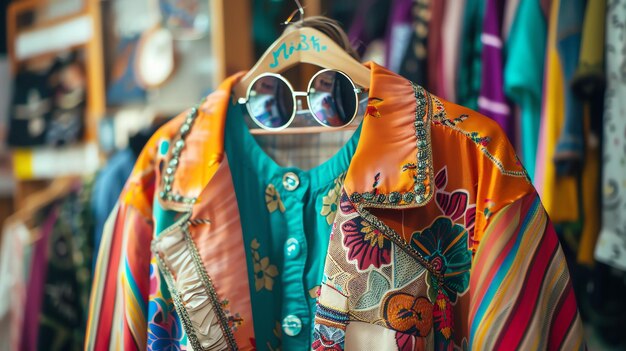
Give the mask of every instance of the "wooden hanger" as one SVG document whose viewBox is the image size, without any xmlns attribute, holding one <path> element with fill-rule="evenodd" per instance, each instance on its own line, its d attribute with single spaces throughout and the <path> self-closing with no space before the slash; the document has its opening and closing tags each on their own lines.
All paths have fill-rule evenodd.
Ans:
<svg viewBox="0 0 626 351">
<path fill-rule="evenodd" d="M 335 42 L 319 30 L 307 26 L 289 31 L 277 39 L 265 52 L 253 67 L 242 78 L 234 87 L 234 95 L 235 101 L 245 97 L 248 87 L 256 77 L 264 73 L 280 73 L 300 63 L 307 63 L 344 72 L 359 86 L 369 88 L 370 84 L 370 69 L 363 65 L 347 53 Z"/>
<path fill-rule="evenodd" d="M 69 176 L 67 177 L 63 177 L 55 178 L 46 189 L 31 195 L 24 202 L 24 206 L 7 218 L 5 222 L 10 223 L 20 222 L 32 229 L 34 223 L 28 223 L 33 221 L 36 213 L 40 210 L 54 201 L 61 198 L 69 193 L 73 189 L 75 189 L 79 181 L 78 177 Z M 36 232 L 31 231 L 31 243 L 39 239 Z"/>
<path fill-rule="evenodd" d="M 370 69 L 351 56 L 333 40 L 321 31 L 310 27 L 289 28 L 268 48 L 256 63 L 233 88 L 233 97 L 236 102 L 245 97 L 248 88 L 255 78 L 264 73 L 280 73 L 298 64 L 307 63 L 322 67 L 341 71 L 348 75 L 359 87 L 370 88 Z M 322 126 L 318 127 L 287 128 L 277 132 L 258 129 L 251 130 L 252 134 L 294 134 L 315 133 L 333 131 L 339 131 L 357 128 L 348 126 L 340 129 L 333 129 Z M 302 20 L 304 11 L 298 0 L 295 0 Z"/>
</svg>

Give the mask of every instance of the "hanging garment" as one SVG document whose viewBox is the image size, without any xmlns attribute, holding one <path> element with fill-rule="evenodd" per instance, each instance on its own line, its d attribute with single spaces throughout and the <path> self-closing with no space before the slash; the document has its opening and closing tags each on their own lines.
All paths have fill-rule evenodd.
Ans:
<svg viewBox="0 0 626 351">
<path fill-rule="evenodd" d="M 136 73 L 135 59 L 140 37 L 139 33 L 134 35 L 126 37 L 122 37 L 117 45 L 115 59 L 111 72 L 110 82 L 107 89 L 107 99 L 108 103 L 121 105 L 136 102 L 141 102 L 145 100 L 146 96 L 146 91 L 140 85 Z"/>
<path fill-rule="evenodd" d="M 487 0 L 486 3 L 484 23 L 481 36 L 482 49 L 482 58 L 481 81 L 480 95 L 478 99 L 478 106 L 480 112 L 493 119 L 501 126 L 510 140 L 515 141 L 515 125 L 513 116 L 511 109 L 504 93 L 504 83 L 503 79 L 504 59 L 502 54 L 503 42 L 501 30 L 502 26 L 501 22 L 504 11 L 504 0 Z"/>
<path fill-rule="evenodd" d="M 45 213 L 37 214 L 37 217 L 43 217 L 38 239 L 35 243 L 32 252 L 32 259 L 30 263 L 30 273 L 28 277 L 26 299 L 27 303 L 24 311 L 23 324 L 21 330 L 20 345 L 19 350 L 30 351 L 34 351 L 38 349 L 39 326 L 45 290 L 45 285 L 47 272 L 48 246 L 55 222 L 58 218 L 58 208 L 53 205 L 50 208 L 46 209 Z"/>
<path fill-rule="evenodd" d="M 595 261 L 593 255 L 600 230 L 600 215 L 601 211 L 600 198 L 600 138 L 601 134 L 605 84 L 604 59 L 604 49 L 605 34 L 604 22 L 606 14 L 606 0 L 587 1 L 585 13 L 580 55 L 578 66 L 571 86 L 577 97 L 581 99 L 584 106 L 583 120 L 584 124 L 584 161 L 582 170 L 581 189 L 581 197 L 583 216 L 583 223 L 577 255 L 577 261 L 582 264 L 593 265 Z"/>
<path fill-rule="evenodd" d="M 502 22 L 502 29 L 501 29 L 503 41 L 507 42 L 514 21 L 516 17 L 519 10 L 519 5 L 522 0 L 506 0 L 504 6 L 504 10 Z"/>
<path fill-rule="evenodd" d="M 452 102 L 457 102 L 456 91 L 456 83 L 458 75 L 459 54 L 462 36 L 462 25 L 463 11 L 466 0 L 456 0 L 453 6 L 446 6 L 444 15 L 442 29 L 443 45 L 442 49 L 441 82 L 444 94 L 440 97 Z"/>
<path fill-rule="evenodd" d="M 553 159 L 556 147 L 557 140 L 559 136 L 564 122 L 565 98 L 565 84 L 562 66 L 557 47 L 557 30 L 560 0 L 553 0 L 550 15 L 550 24 L 546 58 L 545 81 L 540 132 L 534 181 L 542 202 L 552 221 L 557 223 L 566 222 L 576 222 L 579 218 L 579 204 L 578 187 L 576 178 L 571 176 L 558 177 Z"/>
<path fill-rule="evenodd" d="M 581 210 L 583 214 L 582 222 L 582 229 L 580 233 L 580 238 L 578 243 L 577 258 L 578 263 L 591 266 L 595 263 L 594 254 L 596 244 L 600 230 L 600 193 L 599 189 L 600 179 L 600 164 L 599 139 L 597 135 L 591 128 L 591 119 L 598 116 L 593 115 L 599 110 L 593 110 L 587 103 L 584 107 L 585 158 L 585 162 L 581 176 Z"/>
<path fill-rule="evenodd" d="M 322 164 L 309 170 L 279 166 L 261 150 L 243 123 L 243 107 L 231 104 L 230 91 L 240 75 L 229 78 L 197 108 L 190 109 L 159 130 L 146 146 L 104 231 L 92 294 L 87 349 L 265 349 L 304 350 L 308 349 L 387 350 L 410 348 L 446 350 L 455 346 L 473 349 L 583 349 L 582 328 L 567 268 L 557 237 L 524 170 L 499 126 L 482 115 L 445 101 L 376 64 L 368 64 L 372 71 L 368 110 L 361 125 L 340 151 Z"/>
<path fill-rule="evenodd" d="M 79 60 L 76 55 L 72 55 L 69 59 L 58 61 L 54 78 L 56 81 L 54 88 L 54 109 L 46 131 L 46 144 L 57 146 L 70 145 L 81 141 L 84 133 L 86 100 L 86 87 L 87 83 L 83 65 Z"/>
<path fill-rule="evenodd" d="M 55 205 L 57 216 L 47 240 L 45 268 L 45 276 L 41 309 L 37 319 L 38 327 L 37 350 L 63 351 L 82 350 L 84 346 L 88 301 L 91 282 L 93 239 L 93 231 L 91 213 L 88 205 L 91 192 L 91 180 L 85 179 L 83 184 L 77 184 L 77 189 L 68 194 Z"/>
<path fill-rule="evenodd" d="M 56 146 L 74 144 L 82 138 L 84 130 L 84 118 L 86 102 L 85 97 L 85 90 L 86 82 L 82 64 L 76 55 L 71 55 L 67 58 L 56 58 L 53 64 L 47 69 L 39 71 L 30 71 L 26 70 L 19 72 L 14 81 L 14 92 L 10 114 L 10 122 L 8 140 L 9 145 L 23 147 L 47 145 Z"/>
<path fill-rule="evenodd" d="M 413 0 L 394 0 L 391 7 L 385 39 L 385 67 L 394 72 L 399 72 L 405 52 L 407 51 L 411 42 L 411 37 L 413 32 L 412 28 L 412 20 L 411 9 L 413 5 Z"/>
<path fill-rule="evenodd" d="M 504 71 L 504 88 L 507 98 L 521 108 L 521 159 L 529 174 L 534 178 L 541 112 L 541 102 L 543 86 L 544 67 L 547 33 L 547 19 L 541 10 L 540 0 L 521 0 L 520 5 L 507 41 L 505 45 L 506 59 Z"/>
<path fill-rule="evenodd" d="M 443 54 L 442 50 L 443 44 L 442 30 L 443 22 L 447 4 L 446 0 L 440 0 L 438 1 L 432 1 L 430 7 L 430 19 L 428 23 L 427 58 L 427 79 L 428 83 L 426 87 L 435 94 L 442 97 L 446 94 L 444 92 L 443 77 L 441 76 L 443 63 Z"/>
<path fill-rule="evenodd" d="M 623 35 L 623 25 L 626 21 L 626 0 L 612 1 L 607 4 L 606 27 L 606 68 L 607 84 L 605 96 L 604 115 L 604 120 L 602 180 L 602 227 L 595 254 L 596 259 L 622 270 L 626 270 L 626 168 L 626 141 L 624 137 L 626 130 L 626 102 L 624 98 L 626 94 L 626 39 Z"/>
<path fill-rule="evenodd" d="M 129 147 L 118 152 L 110 158 L 107 164 L 98 174 L 95 180 L 93 188 L 93 195 L 90 201 L 90 205 L 94 220 L 94 252 L 98 251 L 104 225 L 108 216 L 115 206 L 122 191 L 126 180 L 130 175 L 137 157 Z"/>
<path fill-rule="evenodd" d="M 365 0 L 356 7 L 356 11 L 351 22 L 348 34 L 350 42 L 354 44 L 359 55 L 360 55 L 362 58 L 371 45 L 376 45 L 379 40 L 385 36 L 386 29 L 390 11 L 391 11 L 391 2 L 380 0 Z M 380 58 L 384 60 L 384 53 Z"/>
<path fill-rule="evenodd" d="M 418 84 L 425 86 L 427 85 L 427 50 L 429 23 L 431 17 L 430 8 L 431 0 L 414 0 L 412 8 L 412 24 L 413 32 L 411 36 L 411 40 L 404 55 L 399 73 L 408 79 Z"/>
<path fill-rule="evenodd" d="M 557 141 L 554 157 L 557 176 L 574 176 L 580 174 L 583 162 L 584 146 L 583 120 L 582 103 L 571 88 L 571 83 L 578 67 L 585 10 L 585 0 L 573 0 L 571 1 L 562 1 L 559 8 L 557 36 L 557 49 L 559 53 L 565 86 L 564 92 L 565 98 L 565 110 L 563 126 Z"/>
<path fill-rule="evenodd" d="M 0 351 L 7 351 L 19 350 L 20 339 L 26 303 L 26 281 L 28 277 L 28 269 L 27 256 L 29 258 L 31 233 L 23 223 L 4 223 L 1 234 L 0 257 Z"/>
<path fill-rule="evenodd" d="M 50 83 L 50 72 L 46 71 L 22 71 L 17 74 L 14 81 L 13 94 L 10 111 L 9 131 L 7 141 L 10 146 L 23 147 L 42 145 L 45 143 L 46 133 L 46 129 L 51 119 L 54 103 L 54 90 Z"/>
<path fill-rule="evenodd" d="M 463 39 L 461 42 L 460 59 L 459 60 L 457 86 L 457 94 L 458 104 L 462 105 L 474 110 L 478 110 L 478 99 L 481 87 L 482 51 L 481 35 L 485 10 L 485 2 L 480 0 L 466 0 L 462 27 Z"/>
</svg>

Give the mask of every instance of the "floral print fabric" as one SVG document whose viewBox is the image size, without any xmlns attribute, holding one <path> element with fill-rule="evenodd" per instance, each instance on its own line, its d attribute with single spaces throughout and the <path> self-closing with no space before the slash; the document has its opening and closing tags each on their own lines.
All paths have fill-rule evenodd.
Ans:
<svg viewBox="0 0 626 351">
<path fill-rule="evenodd" d="M 252 257 L 254 262 L 254 271 L 255 287 L 256 291 L 260 291 L 261 289 L 265 289 L 271 291 L 273 288 L 274 283 L 274 279 L 278 274 L 278 270 L 276 266 L 270 263 L 269 257 L 261 257 L 258 251 L 260 245 L 257 239 L 254 239 L 251 244 Z"/>
<path fill-rule="evenodd" d="M 148 345 L 184 349 L 237 348 L 243 350 L 369 349 L 434 350 L 469 349 L 583 349 L 581 326 L 564 258 L 553 228 L 512 148 L 495 122 L 465 108 L 439 100 L 421 88 L 372 63 L 370 96 L 378 98 L 352 139 L 331 160 L 309 170 L 279 166 L 262 152 L 244 124 L 242 111 L 230 103 L 230 93 L 237 76 L 226 81 L 198 107 L 189 110 L 158 131 L 141 156 L 105 232 L 92 295 L 86 349 L 148 349 Z M 154 284 L 148 271 L 154 259 L 167 285 Z"/>
</svg>

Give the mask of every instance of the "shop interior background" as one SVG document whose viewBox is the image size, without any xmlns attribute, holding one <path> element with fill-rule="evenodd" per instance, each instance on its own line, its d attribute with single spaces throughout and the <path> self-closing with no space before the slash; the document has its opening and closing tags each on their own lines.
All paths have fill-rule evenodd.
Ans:
<svg viewBox="0 0 626 351">
<path fill-rule="evenodd" d="M 293 0 L 0 0 L 0 221 L 4 224 L 0 244 L 0 350 L 8 350 L 7 328 L 12 322 L 12 308 L 28 304 L 39 297 L 29 295 L 29 282 L 33 275 L 44 274 L 61 276 L 42 289 L 50 298 L 29 328 L 41 328 L 33 346 L 69 342 L 74 349 L 82 349 L 93 261 L 106 212 L 101 209 L 114 204 L 142 146 L 158 127 L 211 92 L 226 76 L 249 69 L 285 27 L 281 23 L 296 9 Z M 479 97 L 485 77 L 504 94 L 496 106 L 511 110 L 508 133 L 558 229 L 560 240 L 567 254 L 590 350 L 626 350 L 623 316 L 626 312 L 626 267 L 596 260 L 595 251 L 606 216 L 626 217 L 626 203 L 618 202 L 626 190 L 626 180 L 606 182 L 606 159 L 619 158 L 626 173 L 626 130 L 616 130 L 606 116 L 605 96 L 626 91 L 626 0 L 560 0 L 575 9 L 569 33 L 552 20 L 564 21 L 561 13 L 554 14 L 552 0 L 304 0 L 305 16 L 324 15 L 340 21 L 364 61 L 372 60 L 411 79 L 442 98 L 485 112 L 491 103 Z M 581 147 L 566 150 L 558 149 L 559 134 L 571 130 L 579 131 Z M 289 72 L 288 78 L 299 89 L 316 69 L 306 66 Z M 488 14 L 497 21 L 497 37 L 486 37 L 482 27 L 489 5 L 501 12 Z M 484 45 L 494 45 L 500 49 L 496 69 L 482 61 Z M 609 54 L 619 55 L 623 63 L 615 77 L 606 63 Z M 626 254 L 626 226 L 619 233 L 624 246 L 611 252 L 613 263 Z M 569 117 L 573 105 L 583 111 L 578 119 Z M 549 94 L 552 85 L 560 85 L 560 98 Z M 42 244 L 41 228 L 49 228 L 50 237 Z M 37 259 L 41 252 L 49 250 L 48 260 Z M 550 51 L 556 52 L 557 65 L 551 62 Z M 531 137 L 525 123 L 535 123 Z M 558 56 L 574 52 L 574 58 Z M 622 109 L 616 118 L 626 119 Z M 551 42 L 552 26 L 557 39 Z M 611 26 L 617 34 L 609 37 Z"/>
</svg>

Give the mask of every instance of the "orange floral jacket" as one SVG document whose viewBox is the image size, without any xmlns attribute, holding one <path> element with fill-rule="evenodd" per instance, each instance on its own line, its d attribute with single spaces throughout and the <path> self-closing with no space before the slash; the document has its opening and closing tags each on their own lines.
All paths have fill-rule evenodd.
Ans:
<svg viewBox="0 0 626 351">
<path fill-rule="evenodd" d="M 376 64 L 367 64 L 371 70 L 370 97 L 359 140 L 343 184 L 327 253 L 324 270 L 311 339 L 311 349 L 384 350 L 520 349 L 583 350 L 582 327 L 565 259 L 549 218 L 508 140 L 495 122 L 471 110 L 443 100 Z M 241 74 L 229 78 L 198 107 L 184 112 L 156 133 L 142 153 L 104 232 L 93 288 L 86 348 L 92 350 L 117 349 L 159 349 L 159 332 L 177 340 L 179 349 L 255 349 L 252 323 L 232 324 L 222 301 L 244 321 L 263 317 L 252 315 L 247 274 L 241 266 L 245 261 L 240 223 L 227 219 L 238 218 L 237 203 L 220 201 L 234 190 L 224 152 L 224 128 L 232 87 Z M 152 304 L 174 304 L 177 328 L 148 313 Z M 217 230 L 214 223 L 226 223 Z"/>
</svg>

